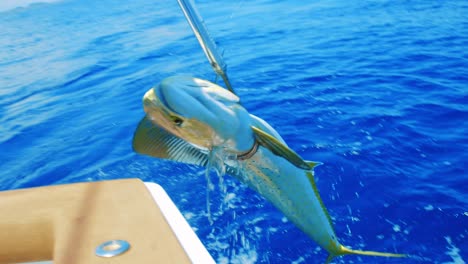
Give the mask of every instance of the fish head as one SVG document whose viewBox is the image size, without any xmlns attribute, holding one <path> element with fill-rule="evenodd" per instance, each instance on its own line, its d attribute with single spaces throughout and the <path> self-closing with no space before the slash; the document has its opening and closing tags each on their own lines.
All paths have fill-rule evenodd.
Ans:
<svg viewBox="0 0 468 264">
<path fill-rule="evenodd" d="M 223 146 L 233 151 L 244 151 L 250 149 L 254 142 L 254 138 L 250 129 L 250 117 L 248 113 L 239 103 L 239 98 L 229 91 L 211 82 L 197 78 L 182 76 L 165 78 L 161 83 L 147 92 L 143 99 L 144 110 L 150 120 L 172 134 L 200 148 L 209 149 L 218 146 Z"/>
</svg>

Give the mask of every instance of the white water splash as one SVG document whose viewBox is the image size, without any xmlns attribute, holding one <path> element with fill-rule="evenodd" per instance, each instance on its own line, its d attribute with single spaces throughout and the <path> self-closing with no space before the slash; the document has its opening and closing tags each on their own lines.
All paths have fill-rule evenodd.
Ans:
<svg viewBox="0 0 468 264">
<path fill-rule="evenodd" d="M 430 211 L 434 210 L 434 206 L 430 204 L 426 205 L 428 206 L 424 206 L 424 208 L 426 211 Z"/>
<path fill-rule="evenodd" d="M 445 262 L 441 264 L 464 264 L 466 263 L 462 258 L 460 254 L 460 249 L 455 246 L 452 242 L 451 238 L 447 236 L 445 237 L 444 237 L 448 244 L 447 250 L 446 254 L 452 258 L 453 262 Z"/>
<path fill-rule="evenodd" d="M 207 180 L 207 216 L 211 226 L 216 219 L 225 213 L 225 208 L 234 209 L 236 202 L 239 198 L 234 194 L 237 192 L 228 192 L 226 183 L 223 176 L 228 172 L 227 168 L 237 170 L 234 172 L 229 170 L 229 173 L 243 173 L 242 164 L 238 161 L 236 156 L 226 151 L 224 147 L 216 147 L 211 150 L 208 156 L 208 163 L 205 172 L 205 176 Z M 216 242 L 207 244 L 207 248 L 216 248 L 217 251 L 221 251 L 216 261 L 218 263 L 249 264 L 257 263 L 259 259 L 256 240 L 263 236 L 266 231 L 256 225 L 257 222 L 265 219 L 263 218 L 256 218 L 246 224 L 253 226 L 247 231 L 236 228 L 226 237 L 223 235 L 217 234 L 218 230 L 214 228 L 209 236 Z M 219 197 L 217 193 L 210 195 L 210 192 L 214 192 L 218 188 L 222 197 L 221 203 L 211 201 L 212 197 Z M 216 179 L 210 178 L 212 170 L 216 172 L 218 183 L 216 186 Z M 236 217 L 235 211 L 232 211 L 232 222 Z M 246 188 L 239 185 L 234 188 Z M 252 236 L 258 238 L 252 240 Z"/>
<path fill-rule="evenodd" d="M 221 212 L 224 210 L 223 206 L 229 199 L 226 186 L 224 183 L 224 176 L 226 173 L 226 162 L 235 160 L 235 155 L 229 153 L 225 151 L 224 147 L 215 147 L 209 152 L 208 159 L 208 163 L 206 167 L 205 173 L 205 177 L 207 182 L 206 201 L 206 205 L 207 215 L 210 225 L 213 225 L 213 215 L 211 211 L 211 205 L 210 192 L 215 189 L 210 177 L 211 170 L 215 171 L 218 177 L 218 187 L 222 194 L 225 198 L 219 209 Z"/>
<path fill-rule="evenodd" d="M 229 260 L 230 259 L 226 257 L 222 257 L 218 259 L 218 263 L 226 264 L 230 263 L 235 264 L 252 264 L 257 262 L 258 256 L 256 250 L 250 250 L 248 251 L 247 251 L 237 255 L 233 258 Z"/>
<path fill-rule="evenodd" d="M 210 164 L 208 164 L 208 165 L 205 172 L 206 184 L 207 184 L 206 189 L 206 207 L 207 215 L 210 225 L 213 225 L 213 221 L 211 212 L 211 208 L 210 193 L 214 188 L 210 178 Z"/>
<path fill-rule="evenodd" d="M 300 257 L 296 260 L 292 261 L 291 264 L 295 264 L 306 263 L 305 259 L 301 256 L 302 257 Z"/>
</svg>

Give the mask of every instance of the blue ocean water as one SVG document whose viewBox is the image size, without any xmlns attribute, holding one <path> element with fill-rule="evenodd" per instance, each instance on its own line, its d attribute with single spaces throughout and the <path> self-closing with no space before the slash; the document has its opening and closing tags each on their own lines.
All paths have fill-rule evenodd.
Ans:
<svg viewBox="0 0 468 264">
<path fill-rule="evenodd" d="M 407 1 L 395 0 L 342 1 L 336 0 L 299 1 L 258 0 L 254 1 L 223 1 L 201 0 L 196 2 L 209 30 L 223 52 L 233 86 L 250 112 L 263 118 L 275 127 L 293 149 L 306 159 L 324 162 L 316 171 L 317 185 L 334 221 L 336 232 L 343 244 L 357 248 L 410 254 L 408 259 L 394 259 L 348 256 L 338 259 L 334 263 L 465 263 L 468 259 L 468 18 L 468 3 L 463 0 L 431 1 L 415 0 Z M 214 81 L 215 77 L 175 0 L 171 1 L 50 0 L 39 3 L 10 5 L 8 1 L 0 4 L 0 190 L 66 183 L 135 177 L 162 184 L 218 263 L 323 263 L 327 254 L 260 196 L 228 176 L 223 179 L 228 191 L 224 193 L 217 188 L 211 196 L 214 224 L 210 225 L 206 215 L 205 196 L 206 183 L 204 169 L 138 155 L 131 150 L 132 133 L 143 114 L 141 99 L 146 90 L 164 78 L 178 74 L 188 74 Z"/>
</svg>

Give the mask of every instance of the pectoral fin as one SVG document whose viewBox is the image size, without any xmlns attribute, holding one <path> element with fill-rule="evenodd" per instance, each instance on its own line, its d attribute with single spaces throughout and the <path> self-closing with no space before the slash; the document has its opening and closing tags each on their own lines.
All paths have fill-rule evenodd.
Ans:
<svg viewBox="0 0 468 264">
<path fill-rule="evenodd" d="M 191 164 L 205 166 L 208 160 L 208 155 L 201 150 L 193 146 L 182 139 L 178 138 L 152 122 L 145 116 L 140 122 L 135 132 L 133 139 L 133 148 L 136 152 L 154 157 L 176 161 Z"/>
<path fill-rule="evenodd" d="M 255 135 L 256 139 L 260 145 L 268 149 L 273 153 L 284 158 L 299 168 L 306 170 L 310 170 L 314 167 L 310 165 L 305 161 L 296 153 L 284 144 L 271 135 L 257 127 L 251 126 L 252 129 Z"/>
</svg>

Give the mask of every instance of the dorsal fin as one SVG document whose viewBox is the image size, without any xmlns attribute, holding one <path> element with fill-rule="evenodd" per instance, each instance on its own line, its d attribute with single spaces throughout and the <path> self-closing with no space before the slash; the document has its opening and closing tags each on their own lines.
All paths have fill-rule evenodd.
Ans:
<svg viewBox="0 0 468 264">
<path fill-rule="evenodd" d="M 207 165 L 208 157 L 207 152 L 193 146 L 182 139 L 178 138 L 152 122 L 145 116 L 138 125 L 133 138 L 133 148 L 136 152 L 154 157 L 176 161 L 191 164 L 203 166 Z"/>
<path fill-rule="evenodd" d="M 255 137 L 259 144 L 268 149 L 273 153 L 284 158 L 290 162 L 297 167 L 306 170 L 310 170 L 313 168 L 305 161 L 295 152 L 288 147 L 273 136 L 259 128 L 251 125 L 251 127 L 255 135 Z"/>
</svg>

